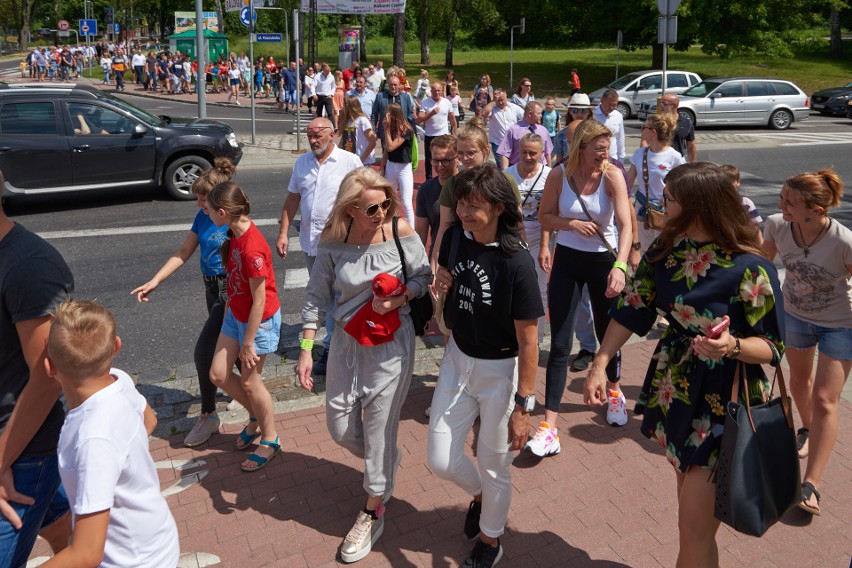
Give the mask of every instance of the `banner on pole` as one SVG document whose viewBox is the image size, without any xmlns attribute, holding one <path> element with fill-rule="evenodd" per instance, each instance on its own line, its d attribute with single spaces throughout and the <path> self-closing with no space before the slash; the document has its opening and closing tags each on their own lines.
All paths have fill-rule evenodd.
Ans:
<svg viewBox="0 0 852 568">
<path fill-rule="evenodd" d="M 245 6 L 249 6 L 249 0 L 225 0 L 224 6 L 226 12 L 236 12 L 241 10 Z M 253 8 L 261 10 L 264 9 L 280 9 L 280 5 L 279 0 L 253 0 Z"/>
<path fill-rule="evenodd" d="M 174 34 L 178 34 L 190 30 L 196 29 L 196 12 L 186 12 L 174 12 L 175 20 Z M 202 12 L 203 23 L 203 27 L 215 32 L 219 32 L 218 14 L 214 11 Z"/>
<path fill-rule="evenodd" d="M 405 12 L 406 0 L 316 0 L 317 13 L 338 14 L 388 14 L 401 13 Z M 306 13 L 310 12 L 311 0 L 301 0 L 301 4 L 300 11 Z"/>
</svg>

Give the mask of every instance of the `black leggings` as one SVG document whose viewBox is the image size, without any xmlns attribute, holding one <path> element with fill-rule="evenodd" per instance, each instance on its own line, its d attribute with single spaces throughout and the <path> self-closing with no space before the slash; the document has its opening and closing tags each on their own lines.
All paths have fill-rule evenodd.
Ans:
<svg viewBox="0 0 852 568">
<path fill-rule="evenodd" d="M 608 313 L 613 300 L 605 297 L 608 276 L 615 260 L 610 252 L 584 252 L 557 244 L 548 287 L 548 303 L 551 326 L 551 351 L 547 362 L 546 375 L 545 409 L 558 413 L 567 378 L 568 360 L 572 349 L 576 311 L 583 286 L 587 286 L 591 302 L 596 336 L 601 342 L 610 320 Z M 606 368 L 607 377 L 610 382 L 617 382 L 620 377 L 620 350 Z"/>
<path fill-rule="evenodd" d="M 210 371 L 217 341 L 220 334 L 225 313 L 226 298 L 225 279 L 223 277 L 216 280 L 205 279 L 205 292 L 208 311 L 208 317 L 204 324 L 195 346 L 194 355 L 194 361 L 198 377 L 201 399 L 201 413 L 213 413 L 216 409 L 215 403 L 217 388 L 210 380 Z"/>
</svg>

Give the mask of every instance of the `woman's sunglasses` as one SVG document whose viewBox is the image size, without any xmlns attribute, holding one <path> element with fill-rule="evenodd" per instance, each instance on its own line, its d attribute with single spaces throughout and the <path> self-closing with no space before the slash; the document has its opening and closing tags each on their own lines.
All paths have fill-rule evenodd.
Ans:
<svg viewBox="0 0 852 568">
<path fill-rule="evenodd" d="M 367 207 L 363 210 L 366 215 L 370 217 L 376 216 L 380 208 L 384 211 L 388 210 L 391 204 L 391 199 L 387 197 L 383 202 L 371 205 Z M 356 205 L 355 208 L 362 209 Z"/>
</svg>

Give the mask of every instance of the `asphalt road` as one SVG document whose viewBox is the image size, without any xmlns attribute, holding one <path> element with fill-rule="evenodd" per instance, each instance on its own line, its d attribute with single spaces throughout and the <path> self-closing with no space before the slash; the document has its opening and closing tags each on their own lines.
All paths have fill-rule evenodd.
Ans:
<svg viewBox="0 0 852 568">
<path fill-rule="evenodd" d="M 96 299 L 114 311 L 125 346 L 115 363 L 130 372 L 163 371 L 191 362 L 195 339 L 206 314 L 196 256 L 161 286 L 148 303 L 139 304 L 128 292 L 149 279 L 183 240 L 197 209 L 194 202 L 173 202 L 162 191 L 138 190 L 116 190 L 72 196 L 39 197 L 9 202 L 7 211 L 16 221 L 45 236 L 63 254 L 76 276 L 76 297 Z M 722 129 L 700 129 L 698 135 L 714 142 L 699 146 L 699 159 L 736 165 L 742 172 L 743 192 L 754 200 L 764 218 L 777 211 L 777 198 L 785 178 L 802 171 L 811 171 L 833 164 L 846 181 L 852 184 L 852 120 L 815 117 L 782 133 L 752 128 Z M 236 180 L 246 188 L 252 200 L 252 215 L 271 244 L 277 233 L 277 223 L 291 171 L 288 166 L 239 166 Z M 285 262 L 276 257 L 277 277 L 285 322 L 291 335 L 299 329 L 299 314 L 304 298 L 304 255 L 294 252 Z M 250 134 L 249 110 L 245 108 L 210 107 L 207 116 L 229 122 L 241 137 Z M 127 98 L 135 104 L 159 114 L 194 115 L 194 105 L 162 99 Z M 258 133 L 264 136 L 292 131 L 292 119 L 273 111 L 259 114 Z M 841 208 L 832 213 L 835 218 L 852 228 L 852 197 L 848 193 Z M 638 120 L 627 121 L 629 153 L 638 146 Z M 755 139 L 755 143 L 726 145 L 725 137 L 746 135 Z M 301 285 L 284 285 L 293 276 Z M 93 229 L 101 230 L 97 235 L 85 232 Z"/>
</svg>

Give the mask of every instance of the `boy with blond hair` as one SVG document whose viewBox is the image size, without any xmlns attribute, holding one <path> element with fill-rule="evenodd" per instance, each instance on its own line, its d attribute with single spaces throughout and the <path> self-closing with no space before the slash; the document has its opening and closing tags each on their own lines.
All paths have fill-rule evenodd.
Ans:
<svg viewBox="0 0 852 568">
<path fill-rule="evenodd" d="M 125 372 L 110 366 L 121 345 L 112 313 L 95 302 L 67 300 L 57 308 L 49 335 L 45 365 L 47 371 L 61 386 L 69 408 L 60 435 L 58 451 L 60 475 L 68 496 L 73 516 L 73 535 L 71 544 L 44 565 L 48 567 L 81 566 L 156 568 L 175 566 L 180 555 L 176 524 L 165 501 L 160 494 L 158 477 L 148 449 L 148 438 L 157 421 L 153 411 Z"/>
</svg>

